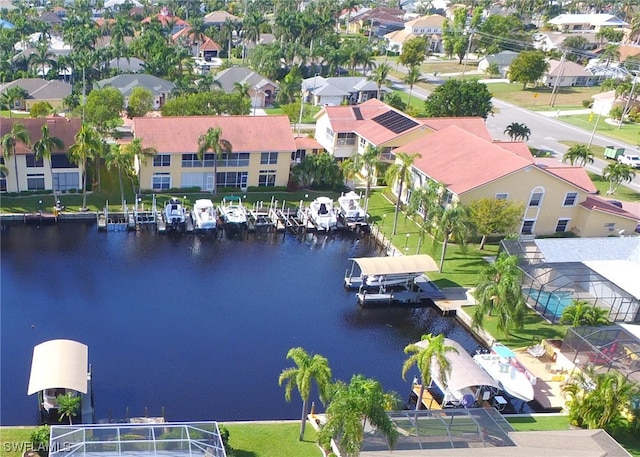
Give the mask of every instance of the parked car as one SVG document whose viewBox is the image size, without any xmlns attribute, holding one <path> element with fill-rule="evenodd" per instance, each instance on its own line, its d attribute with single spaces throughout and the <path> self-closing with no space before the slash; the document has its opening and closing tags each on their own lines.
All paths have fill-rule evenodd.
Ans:
<svg viewBox="0 0 640 457">
<path fill-rule="evenodd" d="M 634 168 L 640 168 L 640 155 L 621 154 L 617 159 L 619 163 L 625 164 L 630 166 Z"/>
</svg>

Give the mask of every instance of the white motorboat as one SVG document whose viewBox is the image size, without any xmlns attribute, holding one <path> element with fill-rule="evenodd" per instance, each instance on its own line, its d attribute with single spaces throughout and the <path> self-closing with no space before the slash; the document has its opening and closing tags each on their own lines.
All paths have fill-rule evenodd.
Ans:
<svg viewBox="0 0 640 457">
<path fill-rule="evenodd" d="M 175 230 L 184 230 L 186 221 L 186 210 L 180 200 L 174 197 L 166 203 L 165 208 L 164 215 L 166 224 L 168 229 Z"/>
<path fill-rule="evenodd" d="M 536 378 L 520 366 L 517 361 L 512 358 L 507 358 L 495 353 L 489 354 L 480 354 L 473 356 L 475 362 L 480 366 L 495 380 L 499 383 L 501 390 L 518 399 L 528 402 L 534 399 L 534 390 L 533 386 Z"/>
<path fill-rule="evenodd" d="M 192 212 L 192 216 L 196 230 L 203 230 L 208 231 L 216 229 L 217 215 L 212 201 L 208 199 L 197 199 L 195 202 Z"/>
<path fill-rule="evenodd" d="M 245 225 L 247 222 L 247 212 L 243 205 L 240 197 L 232 196 L 227 196 L 221 201 L 220 210 L 221 216 L 226 224 Z"/>
<path fill-rule="evenodd" d="M 366 223 L 366 215 L 364 210 L 359 203 L 361 196 L 351 190 L 348 194 L 344 194 L 338 198 L 339 212 L 340 217 L 348 224 L 359 224 Z"/>
<path fill-rule="evenodd" d="M 318 197 L 311 203 L 305 212 L 307 218 L 315 225 L 317 229 L 329 231 L 335 229 L 337 226 L 337 214 L 333 204 L 333 200 L 327 197 Z"/>
</svg>

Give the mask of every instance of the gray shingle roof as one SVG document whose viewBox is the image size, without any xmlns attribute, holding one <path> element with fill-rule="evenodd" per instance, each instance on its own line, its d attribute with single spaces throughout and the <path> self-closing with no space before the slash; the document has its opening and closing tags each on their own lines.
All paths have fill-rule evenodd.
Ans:
<svg viewBox="0 0 640 457">
<path fill-rule="evenodd" d="M 261 88 L 269 84 L 277 87 L 277 84 L 269 80 L 263 76 L 245 67 L 231 67 L 218 73 L 215 79 L 223 90 L 228 93 L 232 92 L 234 89 L 234 83 L 247 84 L 252 88 L 256 87 Z"/>
<path fill-rule="evenodd" d="M 130 95 L 134 87 L 142 87 L 147 89 L 155 95 L 172 92 L 175 88 L 175 84 L 152 75 L 144 74 L 123 74 L 96 82 L 95 85 L 98 88 L 103 88 L 107 86 L 115 87 L 126 97 Z"/>
<path fill-rule="evenodd" d="M 30 99 L 39 100 L 60 100 L 70 95 L 72 91 L 72 87 L 71 84 L 65 82 L 54 80 L 50 81 L 37 78 L 22 78 L 17 80 L 16 80 L 0 85 L 0 93 L 11 87 L 17 86 L 21 87 L 27 91 Z"/>
</svg>

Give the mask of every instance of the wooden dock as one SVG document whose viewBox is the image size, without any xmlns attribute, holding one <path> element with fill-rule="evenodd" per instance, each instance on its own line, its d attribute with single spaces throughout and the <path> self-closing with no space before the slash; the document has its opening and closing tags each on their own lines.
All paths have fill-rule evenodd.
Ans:
<svg viewBox="0 0 640 457">
<path fill-rule="evenodd" d="M 359 306 L 366 307 L 370 305 L 390 305 L 394 304 L 407 305 L 415 305 L 420 304 L 426 299 L 420 291 L 413 291 L 409 289 L 401 289 L 388 292 L 383 292 L 375 293 L 364 290 L 359 291 L 356 295 Z"/>
<path fill-rule="evenodd" d="M 423 392 L 422 399 L 422 404 L 426 409 L 433 410 L 442 410 L 442 406 L 439 403 L 433 396 L 429 390 L 425 388 Z M 416 399 L 419 398 L 421 386 L 420 384 L 414 384 L 412 390 L 415 395 Z"/>
</svg>

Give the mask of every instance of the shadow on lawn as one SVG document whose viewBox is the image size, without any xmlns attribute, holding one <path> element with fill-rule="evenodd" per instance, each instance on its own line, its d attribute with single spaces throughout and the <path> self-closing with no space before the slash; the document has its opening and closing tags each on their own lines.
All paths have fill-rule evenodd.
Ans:
<svg viewBox="0 0 640 457">
<path fill-rule="evenodd" d="M 247 451 L 239 449 L 234 449 L 232 455 L 235 457 L 257 457 L 256 453 L 252 451 Z"/>
</svg>

